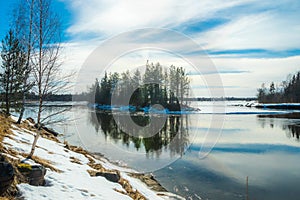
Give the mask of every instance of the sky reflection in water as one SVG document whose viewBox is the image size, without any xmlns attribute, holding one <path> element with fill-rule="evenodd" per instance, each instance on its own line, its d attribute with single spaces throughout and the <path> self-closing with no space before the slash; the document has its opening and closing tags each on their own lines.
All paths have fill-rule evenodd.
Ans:
<svg viewBox="0 0 300 200">
<path fill-rule="evenodd" d="M 294 119 L 284 119 L 258 118 L 256 114 L 226 115 L 224 127 L 221 135 L 213 149 L 208 156 L 203 159 L 199 159 L 199 151 L 206 148 L 205 137 L 208 130 L 211 134 L 219 130 L 211 125 L 211 114 L 197 114 L 168 118 L 168 123 L 155 138 L 149 139 L 133 138 L 120 131 L 108 115 L 103 113 L 97 115 L 86 108 L 76 106 L 72 111 L 65 114 L 77 119 L 75 126 L 73 121 L 66 125 L 54 127 L 66 134 L 61 137 L 73 144 L 82 146 L 93 152 L 98 152 L 113 160 L 118 160 L 133 168 L 142 169 L 147 169 L 149 162 L 157 164 L 158 170 L 154 172 L 157 179 L 169 190 L 193 199 L 203 198 L 232 200 L 239 199 L 245 199 L 246 187 L 246 177 L 249 176 L 249 199 L 298 199 L 300 192 L 298 188 L 300 181 L 300 145 L 299 140 L 300 126 L 300 120 Z M 140 123 L 146 123 L 147 119 L 142 117 Z M 161 165 L 166 167 L 160 169 Z M 28 115 L 33 115 L 31 111 Z"/>
</svg>

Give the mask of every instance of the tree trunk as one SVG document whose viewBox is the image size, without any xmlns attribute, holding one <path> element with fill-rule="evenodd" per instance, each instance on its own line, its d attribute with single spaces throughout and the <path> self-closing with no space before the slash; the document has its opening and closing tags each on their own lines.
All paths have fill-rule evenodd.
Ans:
<svg viewBox="0 0 300 200">
<path fill-rule="evenodd" d="M 20 106 L 22 106 L 19 117 L 17 123 L 18 124 L 20 124 L 22 120 L 24 114 L 25 108 L 25 95 L 23 95 L 22 105 Z"/>
<path fill-rule="evenodd" d="M 6 88 L 5 95 L 5 100 L 6 106 L 5 104 L 6 107 L 6 112 L 5 113 L 8 117 L 10 109 L 9 104 L 9 73 L 7 76 L 7 81 L 6 86 L 5 90 Z"/>
<path fill-rule="evenodd" d="M 33 155 L 35 150 L 36 144 L 41 133 L 42 126 L 41 121 L 41 116 L 42 108 L 43 100 L 42 96 L 40 96 L 39 101 L 39 108 L 38 112 L 37 125 L 37 132 L 34 138 L 34 140 L 32 146 L 31 151 L 27 158 L 30 159 L 31 159 Z"/>
<path fill-rule="evenodd" d="M 40 135 L 41 131 L 41 126 L 42 125 L 38 124 L 38 129 L 36 135 L 34 136 L 34 140 L 32 146 L 30 154 L 27 156 L 27 159 L 31 159 L 35 151 L 36 144 Z"/>
<path fill-rule="evenodd" d="M 29 27 L 29 31 L 28 35 L 27 52 L 26 64 L 25 75 L 23 85 L 22 97 L 23 96 L 22 100 L 21 111 L 18 119 L 17 124 L 20 124 L 22 120 L 24 113 L 25 109 L 26 93 L 30 86 L 28 85 L 27 81 L 29 77 L 29 73 L 31 72 L 29 61 L 30 62 L 31 53 L 32 43 L 32 32 L 33 14 L 33 10 L 34 0 L 31 0 L 30 10 Z"/>
<path fill-rule="evenodd" d="M 40 17 L 39 22 L 39 46 L 38 65 L 39 70 L 38 73 L 38 81 L 37 85 L 39 94 L 39 107 L 37 120 L 37 124 L 38 130 L 35 136 L 31 151 L 29 155 L 28 154 L 28 158 L 30 158 L 33 156 L 38 138 L 39 138 L 41 130 L 41 117 L 43 101 L 42 79 L 43 77 L 42 62 L 43 56 L 42 58 L 43 42 L 43 21 L 42 17 Z M 39 12 L 40 12 L 40 16 L 43 16 L 43 9 L 41 4 L 40 7 L 41 5 Z"/>
</svg>

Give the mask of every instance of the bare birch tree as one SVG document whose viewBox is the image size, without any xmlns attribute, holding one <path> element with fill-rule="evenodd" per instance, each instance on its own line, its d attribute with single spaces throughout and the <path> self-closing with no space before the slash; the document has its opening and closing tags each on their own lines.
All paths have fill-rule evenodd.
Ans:
<svg viewBox="0 0 300 200">
<path fill-rule="evenodd" d="M 22 85 L 21 93 L 22 97 L 22 101 L 20 106 L 21 108 L 19 117 L 17 123 L 20 124 L 24 114 L 25 108 L 26 95 L 33 86 L 34 82 L 29 80 L 32 67 L 31 65 L 32 49 L 34 45 L 33 32 L 34 7 L 35 1 L 37 0 L 20 0 L 13 13 L 13 27 L 18 35 L 18 38 L 24 49 L 26 56 L 26 63 L 25 63 L 23 72 L 22 77 L 23 84 Z"/>
<path fill-rule="evenodd" d="M 32 60 L 32 73 L 36 84 L 35 88 L 37 92 L 39 99 L 38 106 L 37 119 L 36 123 L 38 131 L 35 137 L 30 154 L 29 153 L 28 158 L 31 158 L 34 153 L 35 147 L 41 131 L 44 122 L 48 121 L 55 114 L 42 118 L 43 107 L 46 96 L 49 94 L 63 93 L 69 85 L 72 74 L 64 75 L 61 70 L 61 65 L 62 63 L 60 58 L 61 46 L 61 33 L 60 20 L 57 14 L 51 10 L 51 0 L 35 0 L 33 7 L 34 14 L 32 23 L 32 31 L 34 40 L 37 41 L 35 45 L 32 49 L 33 53 Z M 62 113 L 64 111 L 60 111 L 54 114 Z"/>
</svg>

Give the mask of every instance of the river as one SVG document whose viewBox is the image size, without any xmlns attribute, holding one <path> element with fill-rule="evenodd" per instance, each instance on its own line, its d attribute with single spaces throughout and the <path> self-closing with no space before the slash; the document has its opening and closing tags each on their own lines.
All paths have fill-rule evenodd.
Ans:
<svg viewBox="0 0 300 200">
<path fill-rule="evenodd" d="M 225 107 L 222 111 L 214 113 L 213 104 L 209 102 L 201 102 L 195 106 L 201 109 L 198 113 L 177 115 L 167 115 L 164 124 L 156 135 L 149 136 L 144 132 L 139 135 L 128 134 L 114 121 L 117 115 L 117 120 L 128 117 L 123 113 L 99 112 L 84 106 L 75 106 L 63 115 L 70 120 L 52 127 L 64 134 L 59 138 L 72 144 L 81 146 L 92 152 L 102 154 L 109 159 L 143 172 L 152 172 L 157 180 L 167 189 L 190 199 L 220 199 L 225 200 L 252 199 L 262 199 L 266 200 L 287 199 L 300 199 L 300 145 L 299 141 L 300 127 L 300 119 L 260 118 L 259 114 L 281 113 L 285 111 L 264 110 L 253 108 L 231 106 L 245 102 L 227 102 Z M 143 127 L 147 126 L 152 120 L 150 116 L 141 114 L 134 114 L 129 117 L 136 123 Z M 28 116 L 33 116 L 36 108 L 32 107 L 24 114 Z M 62 107 L 48 107 L 45 112 L 51 113 Z M 223 125 L 220 133 L 220 125 Z M 201 154 L 204 150 L 205 155 Z"/>
</svg>

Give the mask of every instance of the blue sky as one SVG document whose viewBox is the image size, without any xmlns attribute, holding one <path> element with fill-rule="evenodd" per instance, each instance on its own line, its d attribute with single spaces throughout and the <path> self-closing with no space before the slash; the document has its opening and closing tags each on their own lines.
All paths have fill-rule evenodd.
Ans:
<svg viewBox="0 0 300 200">
<path fill-rule="evenodd" d="M 78 70 L 85 61 L 90 53 L 105 40 L 124 32 L 142 28 L 165 28 L 182 33 L 189 37 L 201 47 L 198 51 L 187 51 L 182 43 L 182 49 L 186 57 L 196 57 L 205 50 L 218 70 L 223 83 L 226 96 L 255 96 L 257 88 L 264 82 L 268 83 L 272 81 L 279 82 L 285 79 L 289 73 L 293 73 L 300 69 L 300 1 L 296 0 L 265 1 L 253 0 L 192 0 L 184 1 L 164 0 L 144 1 L 132 0 L 126 1 L 116 0 L 112 1 L 106 0 L 53 0 L 53 8 L 62 18 L 64 34 L 63 41 L 65 47 L 63 55 L 65 59 L 64 65 L 65 69 L 74 69 Z M 16 0 L 7 1 L 1 0 L 0 5 L 0 37 L 3 38 L 9 27 L 9 15 Z M 184 63 L 166 56 L 159 57 L 149 57 L 150 53 L 143 52 L 139 58 L 144 64 L 147 59 L 167 65 L 171 64 L 184 66 Z M 205 96 L 202 89 L 205 83 L 197 80 L 202 78 L 191 72 L 195 89 L 194 93 L 198 96 Z M 117 62 L 122 70 L 133 63 L 127 58 Z M 141 36 L 134 35 L 128 39 L 131 43 L 146 39 Z M 169 41 L 168 35 L 159 35 L 161 43 Z M 151 36 L 147 36 L 147 43 L 152 42 Z M 173 47 L 180 48 L 174 44 L 169 44 Z M 199 76 L 211 76 L 205 73 Z M 179 45 L 180 41 L 173 41 Z"/>
</svg>

